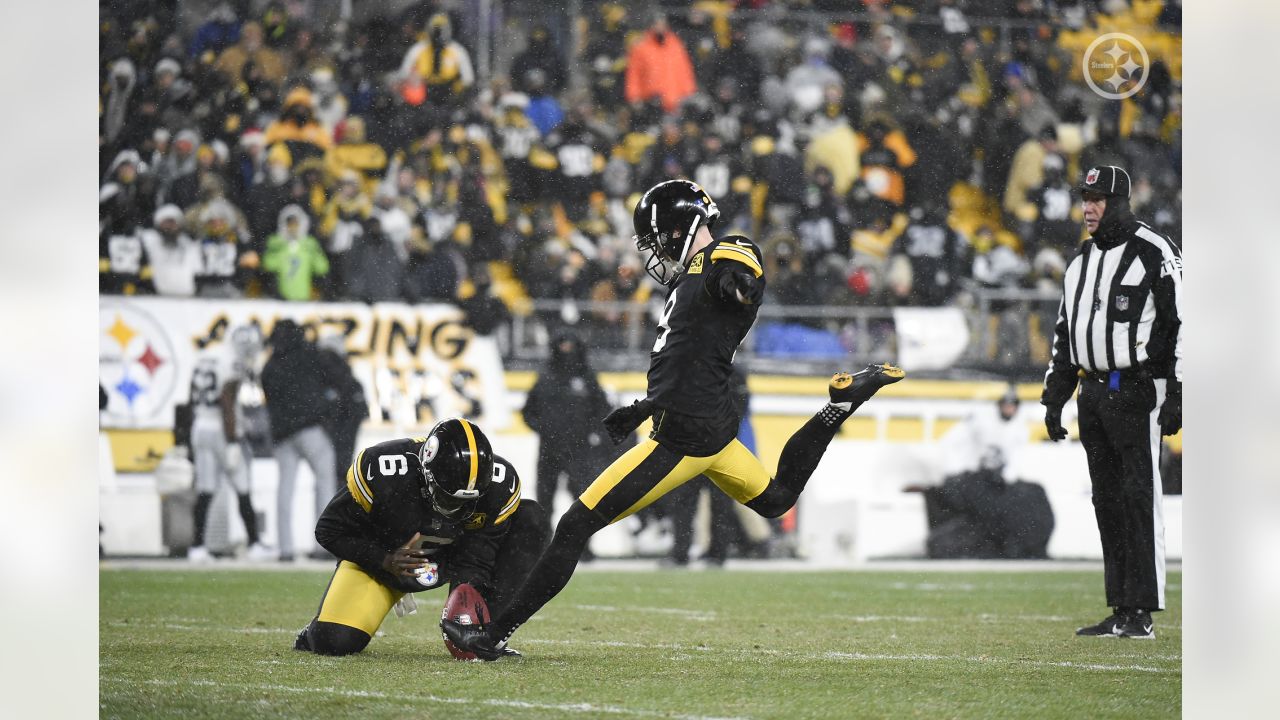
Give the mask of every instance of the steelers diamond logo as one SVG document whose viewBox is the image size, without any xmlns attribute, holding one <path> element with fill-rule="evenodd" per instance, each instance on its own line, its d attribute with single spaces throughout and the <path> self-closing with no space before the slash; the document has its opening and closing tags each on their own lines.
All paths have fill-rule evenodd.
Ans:
<svg viewBox="0 0 1280 720">
<path fill-rule="evenodd" d="M 1149 75 L 1150 59 L 1144 46 L 1133 36 L 1123 33 L 1107 33 L 1094 40 L 1088 47 L 1083 55 L 1082 68 L 1086 83 L 1097 94 L 1105 99 L 1120 100 L 1130 97 L 1140 91 L 1145 84 Z"/>
<path fill-rule="evenodd" d="M 168 331 L 157 320 L 134 303 L 106 297 L 99 302 L 99 381 L 109 400 L 102 417 L 105 425 L 115 427 L 148 427 L 172 422 L 170 401 L 178 382 L 177 355 Z"/>
</svg>

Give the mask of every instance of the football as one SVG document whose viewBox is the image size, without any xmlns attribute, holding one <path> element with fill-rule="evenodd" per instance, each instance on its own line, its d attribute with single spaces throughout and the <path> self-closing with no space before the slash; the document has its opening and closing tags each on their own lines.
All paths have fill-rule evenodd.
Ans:
<svg viewBox="0 0 1280 720">
<path fill-rule="evenodd" d="M 461 583 L 455 587 L 449 596 L 442 610 L 442 620 L 451 619 L 463 624 L 486 624 L 491 620 L 486 601 L 474 587 L 466 583 Z M 476 654 L 459 650 L 445 636 L 444 644 L 454 659 L 472 661 L 477 659 Z"/>
</svg>

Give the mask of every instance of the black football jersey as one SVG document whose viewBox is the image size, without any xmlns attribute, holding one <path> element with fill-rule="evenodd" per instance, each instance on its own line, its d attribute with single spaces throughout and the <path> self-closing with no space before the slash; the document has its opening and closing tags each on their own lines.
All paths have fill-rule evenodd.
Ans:
<svg viewBox="0 0 1280 720">
<path fill-rule="evenodd" d="M 734 436 L 740 418 L 733 405 L 731 385 L 732 363 L 737 350 L 755 321 L 759 305 L 744 305 L 721 289 L 721 277 L 727 272 L 746 271 L 763 281 L 760 250 L 746 238 L 734 236 L 716 241 L 691 258 L 687 270 L 673 282 L 662 313 L 648 373 L 648 398 L 655 404 L 654 419 L 655 436 L 660 442 L 672 441 L 688 454 L 710 454 L 717 451 Z M 690 445 L 695 438 L 677 438 L 671 431 L 676 428 L 668 423 L 663 411 L 703 420 L 701 433 L 696 423 L 681 434 L 701 434 L 715 449 L 702 447 L 695 453 Z M 676 423 L 684 419 L 670 418 Z"/>
<path fill-rule="evenodd" d="M 403 579 L 395 579 L 380 568 L 384 555 L 401 546 L 417 532 L 423 537 L 420 546 L 439 567 L 440 584 L 447 582 L 484 583 L 491 575 L 499 541 L 507 530 L 507 522 L 520 505 L 521 482 L 513 466 L 502 457 L 494 456 L 494 481 L 488 492 L 451 519 L 437 512 L 429 501 L 418 453 L 426 437 L 390 440 L 364 449 L 357 456 L 346 476 L 346 486 L 335 495 L 317 522 L 316 536 L 321 545 L 340 558 L 354 562 L 378 579 L 399 590 L 424 590 L 430 587 L 405 587 Z"/>
</svg>

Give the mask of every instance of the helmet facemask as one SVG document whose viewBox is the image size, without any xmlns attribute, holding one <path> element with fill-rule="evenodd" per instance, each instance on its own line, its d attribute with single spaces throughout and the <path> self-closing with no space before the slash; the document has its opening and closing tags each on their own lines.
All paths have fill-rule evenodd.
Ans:
<svg viewBox="0 0 1280 720">
<path fill-rule="evenodd" d="M 481 490 L 476 489 L 468 490 L 464 488 L 451 493 L 437 480 L 432 472 L 424 466 L 424 473 L 428 493 L 428 497 L 436 511 L 448 518 L 453 518 L 459 515 L 467 505 L 479 499 Z"/>
<path fill-rule="evenodd" d="M 671 284 L 686 268 L 684 262 L 690 247 L 702 221 L 702 217 L 694 217 L 688 231 L 680 235 L 675 232 L 669 233 L 656 232 L 633 236 L 634 243 L 642 255 L 648 253 L 644 270 L 657 282 L 665 286 Z M 657 206 L 653 206 L 656 215 Z"/>
<path fill-rule="evenodd" d="M 480 434 L 471 450 L 466 443 L 459 443 L 456 436 L 451 441 L 445 429 L 446 423 L 455 425 L 460 421 L 450 420 L 437 423 L 416 455 L 422 469 L 427 497 L 436 511 L 448 518 L 457 518 L 478 501 L 491 485 L 493 477 L 493 461 L 487 440 Z M 451 432 L 456 433 L 458 429 L 454 426 Z M 446 439 L 442 444 L 442 434 Z"/>
</svg>

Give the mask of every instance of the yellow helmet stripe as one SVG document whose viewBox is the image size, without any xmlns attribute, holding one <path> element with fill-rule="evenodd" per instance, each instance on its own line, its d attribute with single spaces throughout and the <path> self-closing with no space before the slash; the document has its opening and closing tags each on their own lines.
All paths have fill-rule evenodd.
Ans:
<svg viewBox="0 0 1280 720">
<path fill-rule="evenodd" d="M 459 421 L 464 430 L 468 443 L 470 459 L 469 477 L 467 486 L 468 490 L 474 490 L 477 478 L 478 470 L 478 454 L 477 447 L 473 431 L 469 422 L 460 418 Z"/>
</svg>

